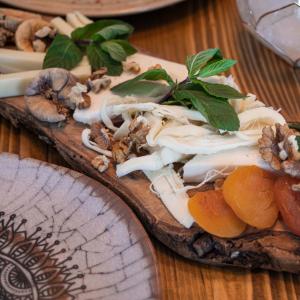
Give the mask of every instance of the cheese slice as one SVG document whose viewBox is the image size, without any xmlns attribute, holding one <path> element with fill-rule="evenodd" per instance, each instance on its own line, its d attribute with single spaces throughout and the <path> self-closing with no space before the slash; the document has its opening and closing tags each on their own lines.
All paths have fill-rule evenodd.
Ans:
<svg viewBox="0 0 300 300">
<path fill-rule="evenodd" d="M 262 159 L 257 147 L 256 145 L 251 147 L 240 147 L 232 150 L 224 151 L 215 154 L 207 155 L 197 155 L 192 159 L 185 164 L 183 170 L 183 177 L 185 182 L 199 182 L 203 181 L 207 173 L 212 170 L 220 171 L 225 174 L 230 172 L 236 168 L 236 167 L 248 165 L 255 165 L 260 167 L 266 170 L 270 170 L 270 166 Z M 221 176 L 221 173 L 220 176 L 215 175 L 214 179 Z"/>
<path fill-rule="evenodd" d="M 184 65 L 143 54 L 137 53 L 127 59 L 128 62 L 137 62 L 141 68 L 141 72 L 145 72 L 149 67 L 159 64 L 168 72 L 173 79 L 179 82 L 184 80 L 187 76 L 187 71 Z M 100 112 L 103 107 L 104 103 L 110 104 L 116 99 L 120 101 L 120 97 L 115 95 L 108 89 L 97 94 L 91 93 L 90 94 L 92 101 L 91 107 L 87 109 L 83 110 L 76 110 L 73 116 L 76 121 L 88 124 L 90 124 L 95 121 L 100 121 L 101 119 Z M 112 82 L 110 87 L 113 87 L 123 82 L 138 76 L 135 74 L 124 72 L 119 76 L 109 76 Z"/>
<path fill-rule="evenodd" d="M 26 52 L 18 50 L 7 49 L 1 48 L 0 51 L 0 73 L 12 73 L 20 71 L 37 70 L 42 69 L 43 61 L 46 53 L 30 52 Z"/>
<path fill-rule="evenodd" d="M 39 73 L 42 70 L 35 70 L 31 71 L 20 72 L 7 74 L 0 74 L 0 98 L 19 96 L 24 95 L 27 87 Z M 83 61 L 78 67 L 74 68 L 71 72 L 80 79 L 85 79 L 89 77 L 91 73 L 91 67 Z"/>
</svg>

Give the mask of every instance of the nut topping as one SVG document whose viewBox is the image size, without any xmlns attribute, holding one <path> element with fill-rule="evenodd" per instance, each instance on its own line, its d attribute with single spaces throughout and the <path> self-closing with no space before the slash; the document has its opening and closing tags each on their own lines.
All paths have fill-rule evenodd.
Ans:
<svg viewBox="0 0 300 300">
<path fill-rule="evenodd" d="M 275 133 L 271 126 L 263 128 L 262 135 L 258 142 L 259 147 L 259 151 L 263 159 L 270 164 L 271 167 L 275 170 L 282 170 L 286 173 L 294 177 L 300 177 L 300 163 L 299 159 L 300 157 L 298 151 L 294 149 L 294 143 L 295 131 L 289 128 L 287 124 L 283 125 L 275 124 Z"/>
<path fill-rule="evenodd" d="M 100 122 L 95 122 L 97 123 L 92 123 L 91 127 L 91 131 L 90 136 L 91 140 L 98 144 L 99 147 L 106 150 L 110 150 L 112 147 L 112 139 L 113 141 L 112 135 L 108 129 L 103 126 Z"/>
<path fill-rule="evenodd" d="M 125 72 L 136 74 L 140 73 L 141 69 L 139 64 L 133 61 L 131 62 L 123 62 L 123 67 Z"/>
<path fill-rule="evenodd" d="M 105 155 L 98 155 L 93 159 L 91 163 L 93 167 L 101 173 L 107 170 L 109 165 L 110 161 Z"/>
</svg>

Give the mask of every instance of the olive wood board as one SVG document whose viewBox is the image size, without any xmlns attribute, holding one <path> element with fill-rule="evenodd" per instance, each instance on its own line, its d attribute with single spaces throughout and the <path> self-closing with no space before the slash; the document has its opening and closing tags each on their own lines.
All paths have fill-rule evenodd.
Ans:
<svg viewBox="0 0 300 300">
<path fill-rule="evenodd" d="M 56 15 L 64 15 L 73 11 L 80 11 L 87 16 L 96 17 L 105 17 L 129 15 L 139 13 L 146 12 L 161 8 L 183 1 L 184 0 L 100 0 L 54 0 L 50 1 L 40 0 L 1 0 L 1 2 L 20 8 L 47 14 Z"/>
<path fill-rule="evenodd" d="M 217 265 L 235 266 L 249 268 L 257 268 L 300 273 L 300 238 L 284 230 L 264 230 L 257 232 L 248 232 L 239 238 L 229 239 L 218 238 L 205 232 L 195 225 L 189 229 L 184 228 L 171 216 L 160 200 L 149 190 L 149 182 L 140 171 L 122 178 L 116 177 L 113 165 L 105 173 L 100 173 L 91 166 L 91 160 L 96 156 L 94 152 L 84 147 L 81 142 L 81 132 L 87 125 L 76 122 L 72 119 L 60 127 L 40 122 L 28 113 L 23 96 L 0 100 L 0 114 L 11 122 L 14 126 L 19 127 L 23 126 L 31 130 L 41 139 L 54 146 L 64 158 L 73 168 L 94 178 L 110 188 L 125 200 L 128 205 L 132 208 L 150 233 L 167 246 L 179 254 L 190 259 L 206 264 Z"/>
</svg>

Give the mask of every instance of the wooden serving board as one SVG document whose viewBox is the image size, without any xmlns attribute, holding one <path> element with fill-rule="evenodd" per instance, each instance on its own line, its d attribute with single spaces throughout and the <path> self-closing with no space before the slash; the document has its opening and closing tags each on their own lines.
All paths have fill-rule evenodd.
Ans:
<svg viewBox="0 0 300 300">
<path fill-rule="evenodd" d="M 90 161 L 97 155 L 83 146 L 81 142 L 81 132 L 86 126 L 71 120 L 61 127 L 40 122 L 27 112 L 23 96 L 14 98 L 0 100 L 0 113 L 4 118 L 9 119 L 14 126 L 24 126 L 35 132 L 39 138 L 54 146 L 69 164 L 74 168 L 96 179 L 110 188 L 124 199 L 128 205 L 132 208 L 149 231 L 164 244 L 182 256 L 207 264 L 234 266 L 249 268 L 259 268 L 300 273 L 300 238 L 285 231 L 266 230 L 258 232 L 250 232 L 239 238 L 233 239 L 221 239 L 206 233 L 197 226 L 187 229 L 181 226 L 170 214 L 158 198 L 149 190 L 149 181 L 140 173 L 121 178 L 117 178 L 113 167 L 101 174 L 92 167 Z"/>
</svg>

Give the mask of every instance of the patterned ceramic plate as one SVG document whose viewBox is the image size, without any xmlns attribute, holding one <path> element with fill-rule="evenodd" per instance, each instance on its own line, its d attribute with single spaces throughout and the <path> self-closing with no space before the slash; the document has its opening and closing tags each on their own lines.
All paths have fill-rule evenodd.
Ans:
<svg viewBox="0 0 300 300">
<path fill-rule="evenodd" d="M 88 16 L 102 17 L 126 15 L 149 11 L 160 8 L 183 1 L 184 0 L 53 0 L 49 1 L 41 0 L 1 0 L 1 2 L 20 8 L 39 12 L 47 14 L 51 14 L 60 15 L 65 14 L 71 11 L 78 10 Z"/>
<path fill-rule="evenodd" d="M 123 299 L 157 299 L 158 287 L 154 256 L 151 244 L 144 230 L 132 212 L 118 197 L 105 187 L 83 175 L 68 169 L 29 159 L 20 160 L 16 155 L 0 154 L 0 299 L 17 300 L 90 299 Z"/>
</svg>

